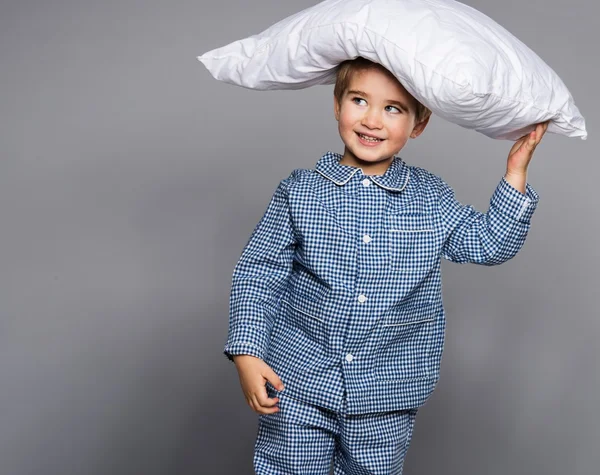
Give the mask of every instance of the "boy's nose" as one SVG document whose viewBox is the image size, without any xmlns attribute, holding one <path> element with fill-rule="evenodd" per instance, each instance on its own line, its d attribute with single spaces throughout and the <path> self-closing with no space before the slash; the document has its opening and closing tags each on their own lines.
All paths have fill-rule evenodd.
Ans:
<svg viewBox="0 0 600 475">
<path fill-rule="evenodd" d="M 372 129 L 375 128 L 382 128 L 382 122 L 381 117 L 379 113 L 373 110 L 369 110 L 363 115 L 362 125 Z"/>
</svg>

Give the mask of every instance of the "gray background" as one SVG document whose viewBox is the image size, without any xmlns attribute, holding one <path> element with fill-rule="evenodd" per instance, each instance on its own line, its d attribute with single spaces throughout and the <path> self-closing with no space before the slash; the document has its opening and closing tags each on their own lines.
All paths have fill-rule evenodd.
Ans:
<svg viewBox="0 0 600 475">
<path fill-rule="evenodd" d="M 220 354 L 226 337 L 229 287 L 234 264 L 279 181 L 294 168 L 311 167 L 326 150 L 343 151 L 333 115 L 332 85 L 297 91 L 254 92 L 215 81 L 195 57 L 201 53 L 262 30 L 286 16 L 317 3 L 307 0 L 146 1 L 18 0 L 0 5 L 0 264 L 0 475 L 77 475 L 249 474 L 257 418 L 244 403 L 234 367 Z M 530 165 L 529 181 L 542 197 L 526 244 L 518 256 L 502 266 L 490 268 L 444 262 L 444 298 L 449 322 L 441 382 L 427 405 L 419 413 L 405 474 L 598 474 L 600 465 L 599 286 L 598 138 L 599 6 L 588 0 L 468 0 L 534 49 L 564 79 L 586 119 L 591 138 L 585 141 L 547 134 Z M 408 163 L 425 167 L 451 183 L 459 199 L 485 212 L 494 188 L 503 175 L 511 142 L 496 141 L 434 117 L 427 130 L 400 153 Z"/>
</svg>

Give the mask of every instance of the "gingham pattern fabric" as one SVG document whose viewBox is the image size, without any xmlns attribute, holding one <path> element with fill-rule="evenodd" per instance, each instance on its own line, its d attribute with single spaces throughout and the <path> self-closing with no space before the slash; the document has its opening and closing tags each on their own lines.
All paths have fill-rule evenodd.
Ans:
<svg viewBox="0 0 600 475">
<path fill-rule="evenodd" d="M 329 475 L 332 460 L 335 475 L 401 475 L 405 458 L 412 436 L 417 409 L 370 414 L 348 415 L 337 413 L 295 400 L 281 392 L 279 405 L 280 411 L 273 414 L 259 416 L 259 424 L 254 454 L 254 469 L 256 475 L 280 475 L 284 474 L 305 475 Z"/>
<path fill-rule="evenodd" d="M 493 194 L 486 214 L 456 200 L 452 188 L 436 175 L 395 158 L 383 176 L 367 176 L 358 168 L 339 164 L 340 154 L 328 152 L 318 161 L 314 170 L 296 169 L 278 185 L 263 217 L 255 228 L 233 272 L 228 340 L 224 349 L 225 355 L 248 354 L 264 359 L 281 378 L 290 397 L 338 412 L 345 411 L 350 414 L 390 411 L 419 407 L 427 400 L 438 380 L 444 340 L 445 314 L 442 302 L 441 257 L 460 263 L 470 262 L 488 266 L 500 264 L 515 256 L 524 243 L 539 196 L 528 183 L 524 195 L 502 178 Z"/>
</svg>

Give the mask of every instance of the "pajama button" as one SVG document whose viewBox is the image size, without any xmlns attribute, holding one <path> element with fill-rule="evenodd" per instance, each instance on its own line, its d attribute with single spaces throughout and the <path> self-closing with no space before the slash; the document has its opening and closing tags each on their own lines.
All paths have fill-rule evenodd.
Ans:
<svg viewBox="0 0 600 475">
<path fill-rule="evenodd" d="M 367 297 L 366 296 L 361 294 L 361 295 L 358 296 L 358 300 L 360 303 L 364 303 L 367 299 Z"/>
<path fill-rule="evenodd" d="M 363 242 L 367 243 L 371 242 L 372 238 L 369 235 L 365 234 L 362 239 L 363 241 Z"/>
<path fill-rule="evenodd" d="M 362 182 L 363 186 L 367 187 L 368 186 L 371 184 L 371 180 L 370 180 L 367 178 L 365 178 Z"/>
<path fill-rule="evenodd" d="M 352 354 L 347 354 L 345 358 L 347 362 L 352 362 L 354 358 Z"/>
</svg>

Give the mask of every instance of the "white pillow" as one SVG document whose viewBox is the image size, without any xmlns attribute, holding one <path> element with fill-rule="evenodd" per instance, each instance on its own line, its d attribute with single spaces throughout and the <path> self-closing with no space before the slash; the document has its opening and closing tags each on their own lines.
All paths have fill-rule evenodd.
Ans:
<svg viewBox="0 0 600 475">
<path fill-rule="evenodd" d="M 533 124 L 552 119 L 548 132 L 587 139 L 585 122 L 565 85 L 554 71 L 530 49 L 502 27 L 481 12 L 453 0 L 327 0 L 278 22 L 261 33 L 213 50 L 197 57 L 217 80 L 252 89 L 296 89 L 335 82 L 335 67 L 342 61 L 361 56 L 378 63 L 390 70 L 411 94 L 439 116 L 468 129 L 474 129 L 492 138 L 515 140 L 534 129 Z"/>
</svg>

